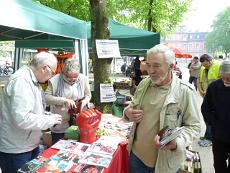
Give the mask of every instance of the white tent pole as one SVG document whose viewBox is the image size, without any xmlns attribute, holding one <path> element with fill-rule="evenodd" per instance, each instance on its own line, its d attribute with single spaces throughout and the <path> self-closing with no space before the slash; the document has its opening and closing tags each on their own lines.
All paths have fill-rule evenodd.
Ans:
<svg viewBox="0 0 230 173">
<path fill-rule="evenodd" d="M 79 55 L 79 60 L 81 67 L 83 75 L 84 73 L 87 77 L 88 75 L 88 61 L 89 57 L 88 50 L 88 46 L 87 39 L 80 39 L 80 43 L 78 47 Z M 76 49 L 76 43 L 75 45 L 75 51 Z"/>
</svg>

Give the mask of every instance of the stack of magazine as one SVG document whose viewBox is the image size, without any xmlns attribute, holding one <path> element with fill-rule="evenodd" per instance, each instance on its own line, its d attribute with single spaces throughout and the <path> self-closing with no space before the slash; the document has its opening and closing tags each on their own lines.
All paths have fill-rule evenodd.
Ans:
<svg viewBox="0 0 230 173">
<path fill-rule="evenodd" d="M 109 165 L 112 159 L 113 155 L 116 150 L 118 145 L 123 139 L 123 138 L 118 137 L 102 136 L 101 138 L 89 146 L 84 155 L 82 159 L 79 160 L 79 163 L 94 165 L 101 166 L 108 168 Z"/>
<path fill-rule="evenodd" d="M 124 120 L 121 118 L 116 117 L 111 114 L 103 114 L 99 128 L 105 130 L 108 134 L 110 136 L 118 136 L 122 137 L 127 138 L 132 128 L 133 122 L 128 122 Z"/>
<path fill-rule="evenodd" d="M 32 173 L 34 172 L 39 173 L 43 173 L 47 172 L 52 173 L 52 172 L 57 173 L 66 173 L 64 172 L 78 173 L 95 172 L 100 173 L 103 171 L 104 167 L 108 167 L 112 159 L 113 155 L 117 148 L 119 143 L 124 139 L 119 137 L 102 136 L 100 139 L 90 145 L 88 144 L 82 143 L 72 140 L 60 140 L 55 144 L 51 148 L 60 150 L 56 154 L 48 158 L 41 156 L 38 157 L 25 164 L 25 165 L 17 171 L 20 173 Z"/>
<path fill-rule="evenodd" d="M 79 163 L 79 160 L 83 158 L 85 152 L 90 145 L 74 141 L 75 140 L 61 140 L 51 147 L 59 150 L 57 153 L 49 158 L 46 158 L 42 156 L 39 156 L 31 161 L 27 163 L 21 168 L 17 172 L 24 173 L 43 173 L 47 172 L 52 173 L 67 173 L 65 172 L 77 173 L 94 172 L 92 171 L 100 173 L 103 171 L 104 167 L 95 165 L 91 165 Z"/>
</svg>

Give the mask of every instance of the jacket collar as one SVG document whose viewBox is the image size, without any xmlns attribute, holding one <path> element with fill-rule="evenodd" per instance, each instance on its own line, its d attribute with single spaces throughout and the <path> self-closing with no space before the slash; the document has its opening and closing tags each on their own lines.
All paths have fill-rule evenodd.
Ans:
<svg viewBox="0 0 230 173">
<path fill-rule="evenodd" d="M 179 101 L 178 99 L 180 94 L 180 91 L 177 90 L 181 87 L 177 87 L 180 85 L 180 80 L 174 73 L 172 76 L 172 81 L 170 85 L 167 97 L 165 101 L 165 105 L 169 104 L 170 103 L 175 103 Z M 149 86 L 153 85 L 151 81 L 150 77 L 147 77 L 147 78 L 143 80 L 140 84 L 141 84 L 138 88 L 138 90 L 141 94 L 136 101 L 138 102 L 136 103 L 133 104 L 140 104 L 143 100 L 143 98 Z"/>
<path fill-rule="evenodd" d="M 34 74 L 32 70 L 29 66 L 24 67 L 28 70 L 32 81 L 36 86 L 39 86 L 39 82 Z"/>
<path fill-rule="evenodd" d="M 174 103 L 178 102 L 179 101 L 178 97 L 179 99 L 179 93 L 182 92 L 177 90 L 181 87 L 177 87 L 180 85 L 180 79 L 174 74 L 173 73 L 171 85 L 169 89 L 169 92 L 167 98 L 165 102 L 165 104 Z"/>
</svg>

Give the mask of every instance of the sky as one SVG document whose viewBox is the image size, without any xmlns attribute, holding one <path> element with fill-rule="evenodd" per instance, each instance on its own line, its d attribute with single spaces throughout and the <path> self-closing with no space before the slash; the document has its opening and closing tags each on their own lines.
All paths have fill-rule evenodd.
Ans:
<svg viewBox="0 0 230 173">
<path fill-rule="evenodd" d="M 181 24 L 186 26 L 187 30 L 190 31 L 198 31 L 202 32 L 211 31 L 211 26 L 213 21 L 218 14 L 220 12 L 230 5 L 230 0 L 192 0 L 192 3 L 190 8 L 188 12 L 185 14 L 183 22 Z"/>
</svg>

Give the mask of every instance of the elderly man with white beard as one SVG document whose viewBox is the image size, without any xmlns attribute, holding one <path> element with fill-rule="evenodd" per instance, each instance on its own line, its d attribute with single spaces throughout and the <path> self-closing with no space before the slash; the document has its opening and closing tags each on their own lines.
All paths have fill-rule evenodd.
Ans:
<svg viewBox="0 0 230 173">
<path fill-rule="evenodd" d="M 128 148 L 130 152 L 129 159 L 129 173 L 172 173 L 179 172 L 180 167 L 185 159 L 185 155 L 186 147 L 190 145 L 199 134 L 201 129 L 200 120 L 200 113 L 196 101 L 197 94 L 194 87 L 189 83 L 178 78 L 172 72 L 175 61 L 175 55 L 167 46 L 159 44 L 147 51 L 147 57 L 146 66 L 149 77 L 145 78 L 138 86 L 134 95 L 134 98 L 130 105 L 125 108 L 123 117 L 129 121 L 134 122 L 133 128 L 129 138 L 129 143 Z M 157 133 L 166 126 L 172 129 L 179 127 L 183 127 L 181 134 L 175 139 L 164 145 L 160 145 L 160 137 Z"/>
<path fill-rule="evenodd" d="M 201 107 L 201 110 L 205 120 L 210 124 L 212 131 L 213 138 L 212 139 L 213 146 L 212 147 L 214 158 L 214 167 L 216 173 L 230 173 L 230 168 L 229 164 L 230 156 L 230 115 L 229 111 L 230 105 L 230 59 L 226 59 L 228 60 L 223 61 L 221 65 L 220 64 L 220 69 L 219 73 L 221 78 L 211 83 L 208 88 Z M 228 165 L 227 163 L 228 160 Z"/>
</svg>

